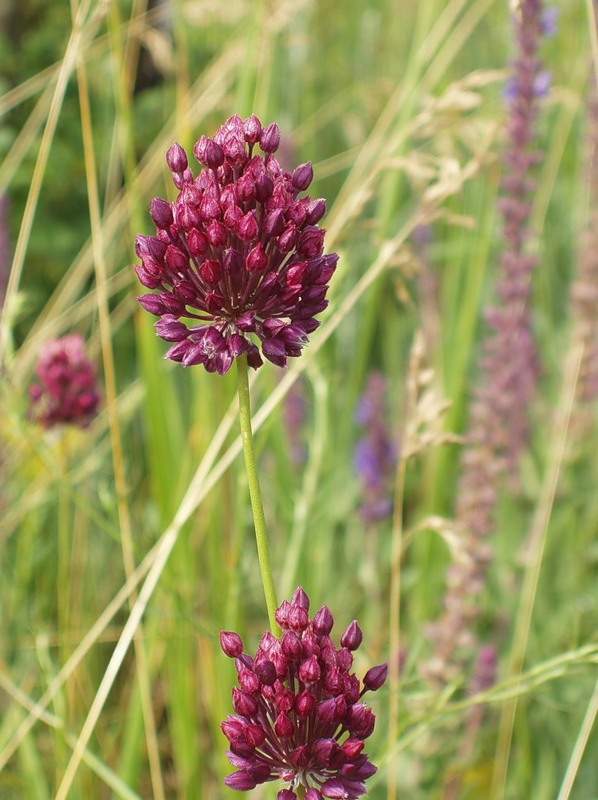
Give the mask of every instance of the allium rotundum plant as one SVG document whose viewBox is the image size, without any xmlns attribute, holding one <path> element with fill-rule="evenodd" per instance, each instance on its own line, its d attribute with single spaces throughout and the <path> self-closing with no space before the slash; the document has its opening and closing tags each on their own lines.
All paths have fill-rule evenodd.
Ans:
<svg viewBox="0 0 598 800">
<path fill-rule="evenodd" d="M 37 382 L 30 386 L 31 417 L 47 428 L 63 424 L 68 424 L 84 427 L 90 423 L 96 414 L 99 400 L 95 371 L 86 354 L 83 338 L 78 334 L 72 334 L 49 342 L 41 349 L 36 370 Z"/>
<path fill-rule="evenodd" d="M 277 365 L 285 367 L 288 357 L 298 357 L 310 334 L 320 325 L 315 316 L 326 308 L 328 284 L 338 258 L 336 254 L 324 255 L 324 231 L 318 224 L 325 212 L 325 201 L 302 194 L 310 185 L 313 175 L 311 163 L 302 163 L 290 173 L 282 169 L 274 155 L 280 143 L 280 132 L 275 122 L 264 128 L 255 115 L 244 120 L 235 114 L 222 125 L 212 139 L 202 135 L 192 150 L 202 169 L 194 177 L 185 150 L 175 142 L 165 156 L 179 195 L 171 202 L 155 197 L 149 211 L 157 229 L 155 236 L 137 236 L 136 252 L 142 263 L 135 268 L 141 284 L 157 292 L 140 296 L 141 306 L 159 318 L 155 325 L 158 336 L 172 344 L 165 356 L 186 366 L 201 364 L 210 372 L 227 373 L 235 357 L 245 353 L 250 367 L 257 368 L 263 363 L 262 356 Z"/>
<path fill-rule="evenodd" d="M 299 587 L 290 602 L 284 601 L 276 611 L 276 620 L 282 631 L 280 638 L 267 631 L 262 637 L 254 657 L 244 653 L 242 639 L 235 632 L 221 632 L 220 639 L 224 654 L 234 659 L 238 675 L 238 687 L 232 690 L 233 713 L 220 725 L 230 744 L 229 761 L 237 770 L 225 779 L 226 786 L 241 791 L 250 790 L 267 781 L 279 780 L 289 785 L 278 792 L 276 800 L 321 800 L 325 798 L 359 798 L 366 793 L 365 780 L 377 771 L 364 752 L 364 742 L 374 730 L 375 718 L 370 708 L 361 700 L 365 692 L 378 690 L 387 678 L 387 664 L 371 667 L 361 682 L 351 670 L 354 652 L 362 643 L 362 633 L 356 621 L 351 622 L 341 637 L 338 649 L 330 637 L 334 621 L 330 610 L 324 605 L 310 620 L 308 596 Z"/>
</svg>

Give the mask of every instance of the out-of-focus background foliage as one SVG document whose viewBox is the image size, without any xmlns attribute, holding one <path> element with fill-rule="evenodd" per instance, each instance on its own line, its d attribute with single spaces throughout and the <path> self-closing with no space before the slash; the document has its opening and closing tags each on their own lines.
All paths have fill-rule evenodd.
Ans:
<svg viewBox="0 0 598 800">
<path fill-rule="evenodd" d="M 471 652 L 452 681 L 439 688 L 422 669 L 432 655 L 428 624 L 440 615 L 450 560 L 460 556 L 450 537 L 468 405 L 479 380 L 480 349 L 501 246 L 501 221 L 497 203 L 506 137 L 505 84 L 515 45 L 509 4 L 492 0 L 333 2 L 329 0 L 165 0 L 161 2 L 4 0 L 0 6 L 0 283 L 2 293 L 0 449 L 0 796 L 5 800 L 233 797 L 222 781 L 229 770 L 219 723 L 229 711 L 234 672 L 217 645 L 221 628 L 239 630 L 252 648 L 267 625 L 236 428 L 234 380 L 165 362 L 163 344 L 136 302 L 134 234 L 153 233 L 148 211 L 152 196 L 175 197 L 163 156 L 174 139 L 188 148 L 234 113 L 278 122 L 284 137 L 279 156 L 286 168 L 310 159 L 316 176 L 309 193 L 327 198 L 327 250 L 341 253 L 323 323 L 306 352 L 285 374 L 267 363 L 253 382 L 258 446 L 277 588 L 281 599 L 301 583 L 317 606 L 328 604 L 341 631 L 355 616 L 365 633 L 355 666 L 358 675 L 382 660 L 401 661 L 401 676 L 371 698 L 379 720 L 367 750 L 380 772 L 369 782 L 370 797 L 439 800 L 598 798 L 598 738 L 596 734 L 598 520 L 595 406 L 575 396 L 575 322 L 569 295 L 587 245 L 580 235 L 593 212 L 586 95 L 593 72 L 591 3 L 560 2 L 556 35 L 542 40 L 539 54 L 552 79 L 539 107 L 530 247 L 540 257 L 533 282 L 532 322 L 543 365 L 531 414 L 532 436 L 514 476 L 501 487 L 488 567 Z M 43 431 L 28 415 L 28 390 L 42 343 L 75 330 L 84 336 L 102 387 L 101 413 L 89 428 Z M 354 415 L 373 371 L 384 374 L 385 425 L 398 451 L 414 441 L 417 454 L 405 461 L 404 485 L 388 475 L 387 496 L 404 511 L 371 524 L 363 520 L 364 493 L 354 455 L 363 432 Z M 498 661 L 493 679 L 473 701 L 477 647 L 491 647 Z M 268 784 L 251 796 L 274 797 L 277 789 Z"/>
</svg>

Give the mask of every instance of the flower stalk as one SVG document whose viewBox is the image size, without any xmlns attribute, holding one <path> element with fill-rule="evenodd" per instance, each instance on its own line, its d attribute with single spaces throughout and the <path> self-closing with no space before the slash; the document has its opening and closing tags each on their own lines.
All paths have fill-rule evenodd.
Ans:
<svg viewBox="0 0 598 800">
<path fill-rule="evenodd" d="M 239 417 L 243 451 L 253 516 L 259 565 L 271 631 L 276 635 L 280 632 L 275 617 L 277 605 L 276 596 L 272 575 L 261 491 L 256 462 L 252 427 L 247 355 L 243 354 L 236 359 L 237 365 L 239 412 Z"/>
</svg>

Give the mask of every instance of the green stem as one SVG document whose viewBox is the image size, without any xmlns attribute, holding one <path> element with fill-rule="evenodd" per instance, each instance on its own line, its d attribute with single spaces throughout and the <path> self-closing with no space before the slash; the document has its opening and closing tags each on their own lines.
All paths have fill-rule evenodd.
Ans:
<svg viewBox="0 0 598 800">
<path fill-rule="evenodd" d="M 259 564 L 271 630 L 277 636 L 280 632 L 274 616 L 277 604 L 271 569 L 261 491 L 256 464 L 251 418 L 251 414 L 247 359 L 244 353 L 236 358 L 237 364 L 239 409 L 241 436 L 253 515 Z"/>
</svg>

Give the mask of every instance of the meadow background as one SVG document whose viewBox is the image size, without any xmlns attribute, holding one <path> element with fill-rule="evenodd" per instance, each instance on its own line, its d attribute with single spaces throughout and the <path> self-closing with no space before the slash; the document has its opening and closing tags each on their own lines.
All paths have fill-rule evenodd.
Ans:
<svg viewBox="0 0 598 800">
<path fill-rule="evenodd" d="M 389 659 L 392 679 L 370 699 L 378 720 L 367 751 L 379 770 L 369 783 L 369 797 L 438 800 L 592 800 L 598 797 L 598 536 L 596 404 L 579 390 L 598 332 L 595 304 L 582 325 L 571 287 L 590 301 L 598 291 L 598 272 L 588 272 L 595 194 L 588 89 L 598 64 L 592 4 L 560 0 L 556 34 L 541 41 L 540 55 L 552 79 L 539 101 L 536 140 L 539 152 L 528 245 L 540 260 L 533 276 L 531 315 L 542 367 L 530 409 L 531 435 L 515 468 L 501 483 L 478 610 L 449 681 L 430 678 L 430 624 L 441 615 L 448 566 L 462 555 L 453 519 L 470 401 L 481 379 L 480 356 L 502 243 L 499 204 L 508 105 L 504 91 L 515 47 L 509 4 L 492 0 L 343 0 L 227 0 L 4 2 L 0 7 L 0 283 L 2 292 L 0 447 L 0 796 L 5 800 L 176 798 L 195 800 L 235 797 L 221 782 L 230 771 L 219 723 L 229 713 L 234 671 L 217 644 L 220 629 L 238 630 L 251 650 L 267 626 L 236 421 L 235 380 L 162 360 L 166 347 L 136 302 L 134 234 L 153 233 L 148 211 L 152 196 L 174 197 L 163 154 L 175 138 L 187 148 L 234 113 L 281 125 L 285 166 L 312 160 L 316 177 L 309 193 L 328 200 L 326 249 L 341 254 L 323 321 L 303 355 L 284 372 L 268 363 L 253 376 L 253 407 L 275 580 L 280 600 L 302 584 L 316 609 L 325 602 L 335 615 L 337 636 L 356 617 L 365 632 L 355 671 Z M 90 428 L 45 431 L 28 416 L 28 390 L 42 343 L 75 330 L 84 336 L 101 384 L 102 409 Z M 385 376 L 379 418 L 399 454 L 397 469 L 385 479 L 395 512 L 372 524 L 363 520 L 364 491 L 354 452 L 364 433 L 355 412 L 373 371 Z M 475 679 L 482 648 L 497 660 L 489 680 Z M 249 796 L 270 799 L 278 789 L 269 783 Z"/>
</svg>

